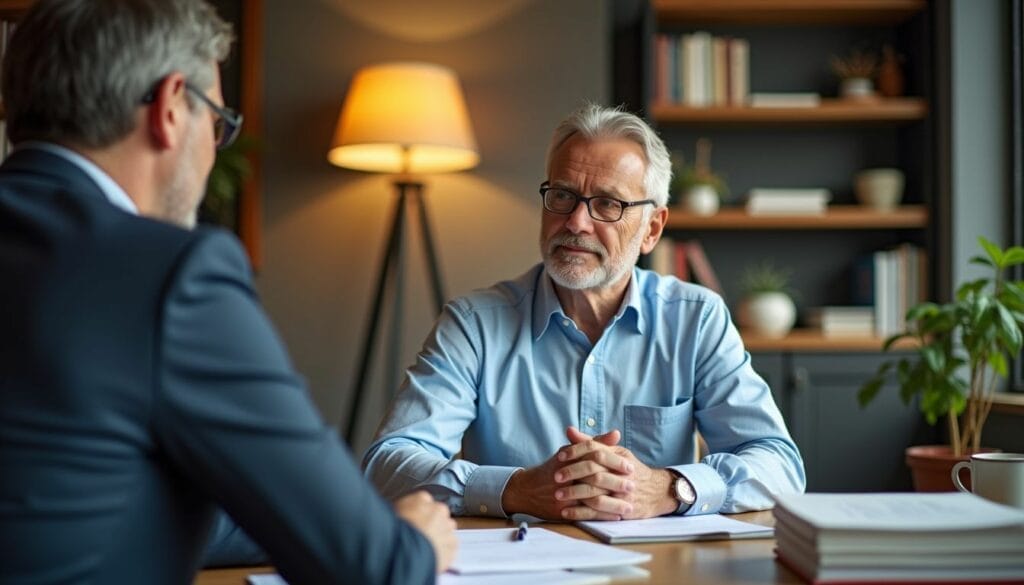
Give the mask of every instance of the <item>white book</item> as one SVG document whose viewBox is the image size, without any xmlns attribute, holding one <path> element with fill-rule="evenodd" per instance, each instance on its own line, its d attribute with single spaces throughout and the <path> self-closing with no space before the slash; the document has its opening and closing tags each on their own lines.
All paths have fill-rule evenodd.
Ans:
<svg viewBox="0 0 1024 585">
<path fill-rule="evenodd" d="M 820 94 L 812 92 L 757 92 L 750 94 L 749 102 L 751 107 L 780 108 L 804 108 L 821 106 L 821 98 Z"/>
<path fill-rule="evenodd" d="M 794 213 L 801 213 L 820 214 L 825 212 L 832 195 L 828 189 L 820 188 L 804 188 L 781 189 L 755 188 L 748 193 L 746 209 L 749 214 Z"/>
<path fill-rule="evenodd" d="M 737 106 L 747 105 L 749 98 L 749 42 L 745 39 L 734 38 L 729 40 L 728 52 L 729 78 L 729 99 L 730 105 Z"/>
</svg>

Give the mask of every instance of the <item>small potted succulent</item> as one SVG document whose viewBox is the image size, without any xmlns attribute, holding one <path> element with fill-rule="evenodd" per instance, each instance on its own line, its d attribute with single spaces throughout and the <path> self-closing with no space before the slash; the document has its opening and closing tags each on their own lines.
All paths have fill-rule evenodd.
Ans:
<svg viewBox="0 0 1024 585">
<path fill-rule="evenodd" d="M 1019 356 L 1024 340 L 1024 280 L 1008 280 L 1005 273 L 1011 267 L 1024 263 L 1024 248 L 1017 246 L 1004 250 L 982 237 L 978 240 L 986 255 L 973 257 L 970 262 L 991 268 L 991 277 L 968 281 L 959 287 L 953 301 L 943 304 L 924 302 L 913 307 L 906 313 L 905 330 L 884 341 L 883 350 L 889 351 L 897 340 L 910 338 L 915 344 L 914 355 L 884 362 L 860 390 L 858 398 L 862 406 L 874 399 L 889 378 L 894 377 L 903 401 L 908 404 L 917 397 L 920 410 L 931 425 L 944 418 L 948 428 L 949 444 L 940 446 L 914 446 L 907 449 L 906 458 L 913 474 L 915 487 L 920 491 L 944 491 L 953 489 L 950 471 L 957 461 L 966 460 L 969 454 L 986 450 L 981 446 L 982 431 L 993 402 L 993 395 L 999 379 L 1008 376 L 1008 360 Z"/>
<path fill-rule="evenodd" d="M 686 210 L 693 214 L 705 216 L 714 215 L 720 207 L 720 199 L 728 194 L 728 188 L 722 177 L 712 172 L 710 165 L 711 143 L 707 138 L 700 138 L 696 144 L 696 152 L 695 163 L 691 165 L 682 164 L 676 168 L 674 175 L 674 184 L 672 191 L 680 194 L 680 205 Z M 680 155 L 679 160 L 683 160 Z"/>
<path fill-rule="evenodd" d="M 844 57 L 833 55 L 830 60 L 831 69 L 840 79 L 839 95 L 844 98 L 855 99 L 873 99 L 877 97 L 873 80 L 878 70 L 879 63 L 877 56 L 870 52 L 858 50 L 854 50 Z"/>
<path fill-rule="evenodd" d="M 739 324 L 745 329 L 766 337 L 781 338 L 788 334 L 795 323 L 797 311 L 793 299 L 793 292 L 789 284 L 791 271 L 775 267 L 771 262 L 765 262 L 748 267 L 744 272 L 741 283 L 744 295 L 739 308 Z"/>
</svg>

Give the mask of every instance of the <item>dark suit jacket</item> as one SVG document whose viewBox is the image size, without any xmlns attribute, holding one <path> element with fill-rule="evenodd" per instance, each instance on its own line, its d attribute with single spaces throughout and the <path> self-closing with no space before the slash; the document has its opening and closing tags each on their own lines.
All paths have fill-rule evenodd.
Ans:
<svg viewBox="0 0 1024 585">
<path fill-rule="evenodd" d="M 430 544 L 418 531 L 396 517 L 364 480 L 336 435 L 323 423 L 255 297 L 246 259 L 235 238 L 220 230 L 188 231 L 121 211 L 108 202 L 96 185 L 79 168 L 50 153 L 31 149 L 15 152 L 0 168 L 0 583 L 188 583 L 196 570 L 216 504 L 222 506 L 266 551 L 290 583 L 432 583 L 435 559 Z"/>
</svg>

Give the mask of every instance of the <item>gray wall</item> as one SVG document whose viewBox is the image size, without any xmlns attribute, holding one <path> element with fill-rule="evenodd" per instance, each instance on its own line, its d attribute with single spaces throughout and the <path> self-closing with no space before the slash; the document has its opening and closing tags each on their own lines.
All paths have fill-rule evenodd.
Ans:
<svg viewBox="0 0 1024 585">
<path fill-rule="evenodd" d="M 257 282 L 266 306 L 327 421 L 338 422 L 346 412 L 395 194 L 389 177 L 341 170 L 326 163 L 325 155 L 351 75 L 361 65 L 392 60 L 422 60 L 449 66 L 460 75 L 482 157 L 479 167 L 464 173 L 427 177 L 427 198 L 446 291 L 450 297 L 519 274 L 538 260 L 539 199 L 535 190 L 544 177 L 543 156 L 551 130 L 562 117 L 585 100 L 605 102 L 610 92 L 610 38 L 607 2 L 590 0 L 532 0 L 419 2 L 414 0 L 267 0 L 265 27 L 265 106 L 264 266 Z M 368 386 L 374 399 L 364 407 L 356 449 L 364 448 L 392 391 L 387 372 L 396 377 L 413 359 L 433 320 L 420 245 L 407 247 L 401 340 L 394 366 L 384 371 L 385 352 L 377 352 L 378 370 Z"/>
<path fill-rule="evenodd" d="M 976 239 L 981 235 L 1001 245 L 1009 244 L 1006 221 L 1008 216 L 1009 166 L 1008 136 L 1010 115 L 1009 104 L 1010 86 L 1008 76 L 1010 57 L 1007 21 L 1009 0 L 954 0 L 952 19 L 953 148 L 952 273 L 954 288 L 959 283 L 985 275 L 983 267 L 968 264 L 969 258 L 981 252 Z"/>
</svg>

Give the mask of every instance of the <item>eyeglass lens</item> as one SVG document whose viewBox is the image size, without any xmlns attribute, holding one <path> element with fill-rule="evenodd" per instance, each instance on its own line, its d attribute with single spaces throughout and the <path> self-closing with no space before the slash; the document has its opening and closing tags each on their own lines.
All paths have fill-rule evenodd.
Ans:
<svg viewBox="0 0 1024 585">
<path fill-rule="evenodd" d="M 584 202 L 588 208 L 588 212 L 592 218 L 603 221 L 617 221 L 623 215 L 623 206 L 618 200 L 606 197 L 599 197 L 585 198 L 569 190 L 554 188 L 548 188 L 544 194 L 544 205 L 550 211 L 562 214 L 571 214 L 580 201 Z"/>
</svg>

